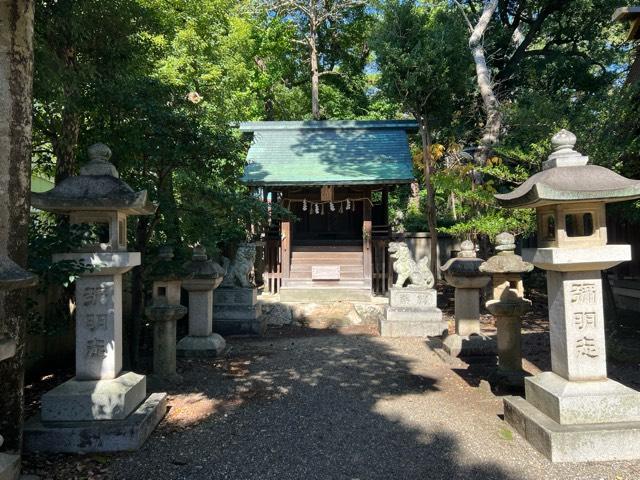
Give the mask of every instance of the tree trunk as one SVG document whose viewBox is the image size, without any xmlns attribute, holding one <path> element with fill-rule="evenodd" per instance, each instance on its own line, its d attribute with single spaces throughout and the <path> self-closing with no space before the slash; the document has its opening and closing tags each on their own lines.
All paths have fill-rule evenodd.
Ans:
<svg viewBox="0 0 640 480">
<path fill-rule="evenodd" d="M 27 265 L 27 235 L 29 215 L 32 109 L 33 54 L 33 28 L 34 4 L 32 0 L 0 1 L 0 205 L 0 255 L 9 257 L 22 267 Z M 19 452 L 22 444 L 24 368 L 25 316 L 24 289 L 0 294 L 0 333 L 8 335 L 15 339 L 17 346 L 16 355 L 10 359 L 0 362 L 0 384 L 2 388 L 2 413 L 0 417 L 0 432 L 5 440 L 4 449 Z"/>
<path fill-rule="evenodd" d="M 55 182 L 56 184 L 68 177 L 77 174 L 76 152 L 80 127 L 80 115 L 76 106 L 78 93 L 72 74 L 63 86 L 64 105 L 62 114 L 60 131 L 57 137 L 53 141 L 53 147 L 56 158 L 56 163 Z M 68 47 L 61 50 L 58 54 L 63 61 L 66 70 L 75 70 L 76 60 L 75 49 Z"/>
<path fill-rule="evenodd" d="M 158 201 L 160 212 L 164 220 L 163 225 L 167 243 L 175 248 L 180 246 L 182 242 L 181 238 L 180 218 L 178 212 L 178 207 L 176 202 L 174 190 L 173 174 L 170 170 L 164 176 L 158 187 Z"/>
<path fill-rule="evenodd" d="M 309 40 L 311 72 L 311 89 L 312 115 L 314 120 L 320 120 L 321 116 L 319 100 L 319 78 L 318 63 L 317 40 L 315 28 L 313 26 L 313 22 L 311 22 L 312 27 L 311 28 Z"/>
<path fill-rule="evenodd" d="M 62 121 L 60 134 L 55 140 L 53 145 L 56 158 L 55 183 L 57 184 L 66 178 L 77 174 L 76 152 L 80 127 L 80 121 L 79 114 L 73 111 L 69 108 L 65 107 L 62 116 Z"/>
<path fill-rule="evenodd" d="M 502 117 L 498 100 L 494 92 L 491 74 L 487 64 L 483 41 L 483 36 L 498 5 L 498 0 L 487 0 L 480 17 L 470 36 L 469 45 L 476 67 L 477 82 L 483 102 L 486 118 L 482 139 L 474 157 L 476 164 L 484 166 L 494 145 L 498 142 L 502 123 Z"/>
<path fill-rule="evenodd" d="M 424 114 L 418 117 L 420 128 L 424 166 L 425 184 L 427 192 L 427 220 L 431 237 L 430 242 L 430 268 L 435 279 L 437 279 L 438 267 L 438 248 L 437 225 L 437 220 L 435 204 L 435 193 L 431 178 L 431 166 L 432 162 L 431 149 L 431 137 L 427 120 Z"/>
</svg>

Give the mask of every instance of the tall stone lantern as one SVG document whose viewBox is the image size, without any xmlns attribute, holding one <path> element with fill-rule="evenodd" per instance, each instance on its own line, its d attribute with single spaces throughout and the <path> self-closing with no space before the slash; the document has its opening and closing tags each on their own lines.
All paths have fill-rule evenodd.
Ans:
<svg viewBox="0 0 640 480">
<path fill-rule="evenodd" d="M 505 419 L 535 447 L 553 461 L 590 461 L 631 459 L 640 458 L 640 393 L 608 378 L 607 373 L 601 271 L 631 259 L 630 245 L 608 245 L 605 212 L 605 203 L 640 198 L 640 181 L 625 178 L 603 167 L 588 164 L 588 158 L 573 150 L 577 137 L 563 129 L 551 139 L 555 150 L 543 164 L 543 170 L 530 178 L 511 193 L 496 196 L 501 205 L 510 208 L 536 208 L 538 224 L 538 248 L 522 250 L 522 257 L 547 272 L 552 371 L 525 378 L 526 400 L 520 397 L 505 398 Z"/>
<path fill-rule="evenodd" d="M 91 267 L 76 279 L 76 373 L 75 377 L 43 395 L 40 416 L 30 419 L 25 426 L 25 448 L 38 451 L 77 452 L 99 452 L 137 449 L 166 413 L 166 393 L 146 395 L 146 376 L 122 371 L 122 289 L 123 275 L 141 262 L 140 252 L 127 252 L 127 215 L 152 215 L 156 207 L 148 201 L 146 191 L 135 192 L 120 178 L 114 165 L 109 162 L 111 151 L 105 144 L 96 144 L 88 148 L 90 162 L 81 169 L 80 175 L 69 177 L 48 192 L 32 194 L 32 206 L 43 210 L 69 215 L 70 223 L 88 225 L 86 241 L 76 252 L 53 255 L 53 261 L 75 261 Z"/>
</svg>

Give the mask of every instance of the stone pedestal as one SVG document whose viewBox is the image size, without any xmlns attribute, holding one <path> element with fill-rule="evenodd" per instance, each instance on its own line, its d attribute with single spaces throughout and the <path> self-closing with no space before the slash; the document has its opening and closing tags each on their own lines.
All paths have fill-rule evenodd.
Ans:
<svg viewBox="0 0 640 480">
<path fill-rule="evenodd" d="M 178 382 L 182 379 L 176 372 L 176 340 L 177 320 L 183 317 L 187 314 L 187 308 L 181 305 L 171 305 L 155 304 L 145 309 L 146 316 L 152 320 L 154 331 L 153 356 L 153 375 L 159 379 L 174 382 Z"/>
<path fill-rule="evenodd" d="M 257 335 L 262 335 L 266 328 L 266 323 L 262 315 L 261 307 L 257 300 L 257 288 L 229 287 L 222 286 L 214 291 L 214 304 L 213 313 L 215 328 L 216 331 L 224 335 L 242 334 Z"/>
<path fill-rule="evenodd" d="M 146 398 L 146 380 L 144 376 L 131 372 L 122 373 L 122 275 L 140 263 L 140 254 L 136 252 L 110 253 L 67 254 L 54 256 L 54 261 L 71 259 L 95 266 L 96 271 L 83 273 L 76 281 L 76 376 L 43 395 L 40 415 L 29 420 L 25 426 L 25 448 L 32 450 L 58 452 L 100 452 L 135 449 L 141 445 L 166 412 L 166 394 L 159 394 Z M 113 432 L 113 438 L 109 440 L 101 437 L 102 432 Z M 90 433 L 99 437 L 88 443 L 86 437 Z M 119 428 L 122 439 L 115 438 Z M 125 423 L 129 431 L 121 429 Z"/>
<path fill-rule="evenodd" d="M 531 301 L 522 298 L 514 297 L 510 301 L 494 300 L 487 302 L 486 307 L 496 318 L 497 338 L 498 366 L 489 379 L 491 384 L 504 388 L 514 388 L 521 389 L 526 375 L 522 368 L 521 327 L 521 318 L 531 307 Z"/>
<path fill-rule="evenodd" d="M 424 337 L 441 335 L 448 330 L 447 322 L 443 320 L 442 312 L 437 307 L 437 293 L 435 289 L 422 287 L 410 286 L 404 288 L 392 287 L 389 291 L 390 302 L 385 313 L 385 318 L 380 320 L 380 335 L 390 337 Z"/>
<path fill-rule="evenodd" d="M 189 311 L 188 315 L 189 327 L 189 334 L 178 342 L 177 353 L 181 356 L 214 357 L 222 354 L 226 346 L 224 338 L 217 333 L 213 333 L 213 292 L 223 279 L 219 278 L 195 278 L 183 281 L 183 286 L 189 293 Z"/>
</svg>

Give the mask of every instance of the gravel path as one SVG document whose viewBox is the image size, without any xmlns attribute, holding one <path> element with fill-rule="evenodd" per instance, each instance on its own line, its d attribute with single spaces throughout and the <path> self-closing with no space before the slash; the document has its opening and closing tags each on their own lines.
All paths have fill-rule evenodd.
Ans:
<svg viewBox="0 0 640 480">
<path fill-rule="evenodd" d="M 230 339 L 228 358 L 214 361 L 201 360 L 181 363 L 186 380 L 182 388 L 172 392 L 170 413 L 144 447 L 138 452 L 109 457 L 104 467 L 114 479 L 279 479 L 421 479 L 640 479 L 640 462 L 552 465 L 501 422 L 501 400 L 486 391 L 472 387 L 446 365 L 419 339 L 385 339 L 364 334 L 340 335 L 336 334 L 254 340 Z"/>
</svg>

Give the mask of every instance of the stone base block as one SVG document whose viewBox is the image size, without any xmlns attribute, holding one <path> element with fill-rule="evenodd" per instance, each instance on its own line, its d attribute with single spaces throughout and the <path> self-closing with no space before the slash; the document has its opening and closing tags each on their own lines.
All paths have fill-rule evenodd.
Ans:
<svg viewBox="0 0 640 480">
<path fill-rule="evenodd" d="M 46 422 L 73 421 L 120 420 L 125 418 L 135 410 L 144 400 L 146 396 L 146 376 L 131 372 L 120 374 L 116 379 L 89 381 L 72 379 L 60 385 L 42 396 L 42 408 L 41 412 L 42 420 Z"/>
<path fill-rule="evenodd" d="M 504 408 L 505 420 L 523 437 L 535 448 L 553 462 L 576 462 L 599 461 L 631 460 L 640 458 L 640 422 L 626 422 L 580 425 L 561 425 L 550 418 L 521 397 L 505 397 L 504 402 Z"/>
<path fill-rule="evenodd" d="M 487 379 L 492 388 L 498 391 L 514 393 L 521 393 L 524 389 L 525 378 L 527 377 L 528 373 L 522 370 L 509 370 L 497 367 L 489 375 Z"/>
<path fill-rule="evenodd" d="M 626 422 L 640 422 L 640 393 L 613 380 L 571 382 L 552 372 L 544 372 L 533 377 L 529 377 L 525 381 L 526 398 L 529 403 L 556 422 L 563 425 Z"/>
<path fill-rule="evenodd" d="M 428 288 L 411 286 L 402 288 L 394 287 L 389 288 L 389 304 L 391 308 L 406 309 L 414 309 L 435 308 L 437 304 L 437 290 Z"/>
<path fill-rule="evenodd" d="M 442 335 L 448 328 L 447 322 L 443 320 L 442 311 L 436 308 L 430 308 L 422 310 L 388 308 L 384 319 L 381 319 L 379 328 L 381 336 L 392 337 L 425 337 Z"/>
<path fill-rule="evenodd" d="M 451 356 L 456 357 L 479 356 L 493 356 L 497 355 L 497 345 L 494 337 L 479 335 L 462 336 L 455 334 L 446 336 L 443 342 L 443 350 Z"/>
<path fill-rule="evenodd" d="M 236 320 L 228 320 L 214 319 L 214 329 L 224 335 L 263 335 L 266 330 L 266 318 L 261 317 L 251 320 L 244 320 L 240 319 Z"/>
<path fill-rule="evenodd" d="M 8 454 L 4 453 L 0 453 L 0 480 L 18 480 L 20 473 L 20 468 L 21 464 L 20 460 L 20 456 L 16 455 Z"/>
<path fill-rule="evenodd" d="M 224 338 L 220 335 L 216 333 L 213 333 L 208 336 L 187 336 L 181 339 L 177 345 L 177 355 L 181 357 L 215 357 L 220 355 L 224 352 L 226 345 Z"/>
<path fill-rule="evenodd" d="M 266 319 L 262 317 L 262 309 L 260 303 L 252 306 L 215 306 L 213 316 L 214 327 L 215 331 L 223 335 L 240 335 L 244 334 L 255 335 L 262 335 L 266 328 Z"/>
<path fill-rule="evenodd" d="M 24 431 L 24 446 L 26 450 L 43 452 L 82 453 L 132 451 L 140 448 L 166 413 L 167 407 L 166 393 L 154 393 L 149 396 L 133 413 L 123 420 L 111 420 L 87 422 L 49 422 L 43 423 L 40 416 L 31 417 L 25 424 Z"/>
</svg>

